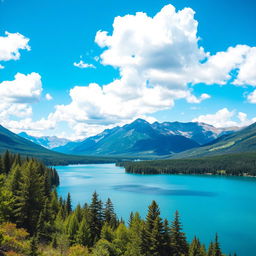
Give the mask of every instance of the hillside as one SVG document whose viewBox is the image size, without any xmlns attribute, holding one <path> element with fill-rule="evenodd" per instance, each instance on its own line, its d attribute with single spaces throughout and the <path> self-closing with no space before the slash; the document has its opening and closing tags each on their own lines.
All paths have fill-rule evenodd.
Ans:
<svg viewBox="0 0 256 256">
<path fill-rule="evenodd" d="M 229 154 L 245 152 L 256 152 L 256 123 L 255 123 L 241 130 L 228 135 L 225 135 L 219 138 L 205 146 L 200 147 L 196 149 L 185 151 L 174 156 L 174 158 L 195 158 L 209 156 L 225 154 Z"/>
<path fill-rule="evenodd" d="M 52 164 L 55 165 L 59 164 L 92 163 L 100 163 L 113 162 L 117 160 L 112 158 L 107 158 L 88 156 L 77 156 L 67 155 L 55 152 L 47 149 L 28 140 L 19 136 L 0 125 L 0 154 L 8 150 L 13 153 L 18 153 L 23 156 L 27 156 L 37 158 L 43 161 L 48 164 Z"/>
<path fill-rule="evenodd" d="M 167 134 L 156 128 L 144 120 L 138 119 L 133 122 L 122 127 L 116 127 L 112 129 L 109 129 L 95 136 L 88 138 L 81 142 L 72 142 L 62 147 L 56 148 L 54 150 L 65 153 L 83 155 L 97 155 L 122 156 L 151 157 L 168 155 L 200 146 L 197 142 L 184 136 L 171 133 Z"/>
</svg>

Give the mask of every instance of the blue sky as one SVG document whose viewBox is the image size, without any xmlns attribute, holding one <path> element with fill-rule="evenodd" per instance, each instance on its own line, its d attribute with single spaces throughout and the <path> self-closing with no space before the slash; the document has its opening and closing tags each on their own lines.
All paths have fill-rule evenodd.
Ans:
<svg viewBox="0 0 256 256">
<path fill-rule="evenodd" d="M 138 117 L 142 117 L 150 121 L 197 121 L 206 122 L 216 126 L 242 126 L 256 121 L 255 105 L 256 101 L 256 38 L 255 34 L 256 18 L 256 4 L 254 0 L 214 1 L 195 0 L 157 1 L 127 1 L 39 0 L 1 0 L 0 7 L 0 94 L 2 100 L 0 107 L 0 123 L 15 132 L 25 131 L 37 135 L 55 135 L 68 137 L 73 139 L 82 138 L 97 133 L 106 128 L 127 123 Z M 116 26 L 113 28 L 114 19 Z"/>
</svg>

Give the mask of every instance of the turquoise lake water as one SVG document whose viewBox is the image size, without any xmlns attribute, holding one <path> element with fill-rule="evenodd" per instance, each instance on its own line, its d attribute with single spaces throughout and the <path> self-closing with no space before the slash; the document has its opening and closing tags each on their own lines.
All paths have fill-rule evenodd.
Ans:
<svg viewBox="0 0 256 256">
<path fill-rule="evenodd" d="M 65 198 L 70 191 L 73 206 L 79 203 L 83 205 L 86 202 L 90 202 L 91 196 L 95 190 L 104 202 L 109 196 L 114 204 L 116 212 L 119 216 L 127 220 L 131 211 L 136 211 L 140 212 L 141 216 L 145 217 L 148 205 L 155 199 L 161 208 L 161 216 L 171 221 L 176 209 L 180 212 L 182 224 L 189 240 L 195 235 L 199 237 L 208 246 L 209 242 L 214 239 L 215 233 L 218 232 L 222 248 L 226 254 L 230 253 L 237 252 L 238 256 L 256 256 L 256 178 L 236 177 L 202 176 L 196 175 L 192 176 L 186 175 L 147 175 L 127 174 L 122 167 L 117 167 L 113 164 L 97 164 L 93 165 L 85 165 L 57 166 L 56 168 L 60 176 L 60 185 L 58 189 L 58 194 Z"/>
</svg>

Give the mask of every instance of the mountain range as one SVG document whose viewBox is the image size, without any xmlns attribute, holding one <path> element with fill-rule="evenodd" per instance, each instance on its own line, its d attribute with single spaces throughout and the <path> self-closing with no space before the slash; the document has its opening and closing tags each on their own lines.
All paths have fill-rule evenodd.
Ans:
<svg viewBox="0 0 256 256">
<path fill-rule="evenodd" d="M 20 136 L 12 132 L 0 125 L 0 154 L 8 150 L 13 153 L 18 153 L 25 158 L 27 156 L 39 159 L 43 161 L 49 165 L 59 165 L 57 164 L 63 165 L 67 164 L 88 163 L 101 163 L 114 162 L 117 160 L 104 157 L 84 156 L 78 156 L 68 155 L 56 152 L 48 149 L 31 141 Z"/>
<path fill-rule="evenodd" d="M 244 152 L 256 152 L 256 123 L 239 130 L 235 127 L 227 129 L 219 129 L 203 123 L 192 123 L 168 122 L 160 123 L 156 122 L 151 124 L 142 119 L 138 119 L 133 122 L 120 127 L 119 126 L 106 130 L 99 134 L 85 139 L 81 141 L 71 142 L 59 147 L 53 147 L 55 145 L 61 144 L 68 140 L 63 140 L 56 137 L 46 137 L 40 138 L 31 136 L 24 133 L 17 135 L 0 125 L 0 153 L 8 149 L 12 152 L 39 158 L 49 162 L 84 163 L 103 161 L 107 162 L 111 161 L 108 157 L 112 157 L 112 162 L 114 159 L 145 158 L 143 159 L 162 158 L 200 158 L 206 156 L 229 154 Z M 47 146 L 55 150 L 55 151 L 44 148 Z M 41 143 L 46 146 L 44 147 L 35 143 Z M 21 135 L 28 138 L 24 138 L 20 136 Z"/>
<path fill-rule="evenodd" d="M 78 142 L 70 142 L 63 146 L 55 148 L 53 150 L 64 153 L 80 155 L 93 155 L 124 156 L 152 157 L 157 156 L 167 156 L 187 150 L 199 147 L 204 144 L 208 143 L 225 134 L 228 134 L 237 129 L 236 127 L 228 129 L 219 129 L 207 124 L 191 122 L 187 123 L 175 122 L 166 122 L 162 123 L 156 122 L 151 124 L 142 119 L 138 119 L 131 123 L 120 127 L 118 126 L 112 129 L 108 129 L 97 135 L 85 139 L 85 140 Z"/>
<path fill-rule="evenodd" d="M 195 149 L 182 152 L 172 157 L 176 158 L 202 158 L 200 157 L 219 155 L 228 154 L 248 152 L 256 152 L 256 123 L 255 123 L 245 128 L 230 134 L 222 135 L 222 136 L 205 145 Z"/>
<path fill-rule="evenodd" d="M 33 142 L 42 146 L 46 148 L 51 149 L 61 146 L 65 145 L 69 142 L 71 142 L 67 139 L 63 138 L 59 138 L 55 136 L 46 136 L 38 137 L 32 136 L 26 133 L 27 132 L 22 132 L 18 134 L 18 135 Z"/>
</svg>

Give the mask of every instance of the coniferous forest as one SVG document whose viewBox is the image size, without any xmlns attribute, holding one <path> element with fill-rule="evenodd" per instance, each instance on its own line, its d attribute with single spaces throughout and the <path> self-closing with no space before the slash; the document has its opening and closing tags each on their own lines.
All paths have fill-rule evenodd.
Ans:
<svg viewBox="0 0 256 256">
<path fill-rule="evenodd" d="M 201 174 L 221 175 L 238 176 L 256 176 L 256 155 L 253 151 L 252 153 L 247 153 L 227 154 L 215 156 L 200 158 L 182 159 L 178 159 L 158 160 L 126 162 L 120 162 L 116 164 L 119 166 L 124 166 L 127 173 L 146 174 Z"/>
<path fill-rule="evenodd" d="M 224 255 L 221 251 L 217 234 L 207 249 L 196 237 L 189 243 L 183 230 L 178 211 L 176 211 L 172 221 L 161 219 L 160 209 L 154 200 L 149 207 L 146 218 L 142 219 L 138 213 L 131 213 L 127 223 L 117 217 L 110 198 L 103 204 L 96 192 L 92 195 L 91 202 L 82 206 L 78 205 L 73 209 L 70 193 L 66 199 L 59 198 L 55 189 L 59 182 L 58 174 L 55 169 L 47 167 L 34 159 L 21 159 L 19 155 L 14 155 L 7 152 L 1 157 L 0 192 L 0 255 L 7 255 L 11 256 L 25 255 L 34 256 L 38 255 L 107 256 L 191 256 L 219 256 Z"/>
</svg>

